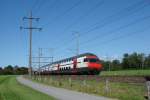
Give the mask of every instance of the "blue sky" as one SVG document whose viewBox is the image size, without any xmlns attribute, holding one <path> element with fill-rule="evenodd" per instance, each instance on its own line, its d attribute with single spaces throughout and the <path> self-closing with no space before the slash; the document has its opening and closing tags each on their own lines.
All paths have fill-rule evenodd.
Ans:
<svg viewBox="0 0 150 100">
<path fill-rule="evenodd" d="M 34 27 L 41 27 L 44 29 L 40 32 L 36 30 L 33 31 L 33 56 L 38 56 L 38 48 L 53 48 L 54 52 L 54 56 L 55 60 L 61 59 L 75 55 L 76 43 L 75 33 L 77 32 L 79 35 L 79 53 L 91 52 L 97 55 L 103 59 L 106 57 L 112 58 L 113 57 L 119 58 L 125 53 L 129 53 L 136 52 L 148 54 L 150 53 L 150 48 L 149 44 L 150 36 L 150 22 L 149 24 L 150 18 L 149 10 L 150 8 L 150 0 L 0 0 L 0 44 L 1 48 L 0 57 L 0 66 L 13 65 L 28 66 L 28 51 L 29 47 L 28 43 L 29 37 L 28 30 L 20 30 L 19 27 L 22 26 L 28 27 L 28 21 L 23 21 L 22 18 L 29 15 L 29 11 L 32 10 L 34 17 L 39 17 L 40 21 L 38 22 L 34 21 L 33 24 Z M 44 56 L 50 56 L 51 54 L 48 50 L 44 50 Z"/>
</svg>

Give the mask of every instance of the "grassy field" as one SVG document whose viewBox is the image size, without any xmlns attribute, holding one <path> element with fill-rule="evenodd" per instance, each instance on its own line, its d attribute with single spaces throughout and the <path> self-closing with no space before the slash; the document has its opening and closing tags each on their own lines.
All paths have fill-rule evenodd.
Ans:
<svg viewBox="0 0 150 100">
<path fill-rule="evenodd" d="M 99 95 L 100 96 L 104 96 L 114 98 L 116 98 L 120 100 L 145 100 L 144 97 L 144 96 L 146 93 L 146 87 L 144 83 L 128 83 L 110 82 L 106 83 L 106 82 L 99 80 L 90 80 L 78 79 L 78 80 L 64 76 L 59 76 L 61 77 L 55 76 L 44 76 L 42 77 L 33 77 L 32 80 L 38 82 L 53 86 L 57 87 L 64 88 L 77 91 L 93 94 Z"/>
<path fill-rule="evenodd" d="M 0 76 L 0 100 L 53 100 L 55 99 L 49 96 L 36 91 L 32 89 L 27 87 L 20 84 L 16 81 L 16 76 Z"/>
<path fill-rule="evenodd" d="M 119 71 L 103 71 L 99 74 L 102 76 L 150 76 L 150 70 L 123 70 Z"/>
</svg>

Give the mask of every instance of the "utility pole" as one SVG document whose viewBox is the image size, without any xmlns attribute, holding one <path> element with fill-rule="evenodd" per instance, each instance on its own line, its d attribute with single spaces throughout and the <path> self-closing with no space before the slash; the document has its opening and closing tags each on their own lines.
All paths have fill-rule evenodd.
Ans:
<svg viewBox="0 0 150 100">
<path fill-rule="evenodd" d="M 44 48 L 46 49 L 50 50 L 48 51 L 51 52 L 51 61 L 53 64 L 54 58 L 54 48 Z"/>
<path fill-rule="evenodd" d="M 39 62 L 38 60 L 39 63 L 38 68 L 39 66 L 38 71 L 40 77 L 41 72 L 40 68 L 41 64 L 41 59 L 40 59 L 42 56 L 42 48 L 39 48 Z"/>
<path fill-rule="evenodd" d="M 28 68 L 29 76 L 33 75 L 32 74 L 32 30 L 39 30 L 39 31 L 43 28 L 37 28 L 32 26 L 33 19 L 34 20 L 38 21 L 40 18 L 34 18 L 32 15 L 32 11 L 30 11 L 30 13 L 29 17 L 23 17 L 23 20 L 29 20 L 29 26 L 27 27 L 20 27 L 20 29 L 28 29 L 29 31 L 29 70 Z"/>
<path fill-rule="evenodd" d="M 111 61 L 110 57 L 106 54 L 106 59 L 108 62 L 108 71 L 110 71 L 111 65 Z"/>
<path fill-rule="evenodd" d="M 42 59 L 40 59 L 42 55 L 42 48 L 39 48 L 39 62 L 38 60 L 39 64 L 39 66 L 38 64 L 39 68 L 40 70 L 41 62 L 40 64 L 41 60 Z"/>
<path fill-rule="evenodd" d="M 31 62 L 37 64 L 39 74 L 40 76 L 42 66 L 44 66 L 53 62 L 53 56 L 42 56 L 44 55 L 43 52 L 44 50 L 42 49 L 49 49 L 47 48 L 39 48 L 38 51 L 38 56 L 37 57 L 33 57 L 31 58 L 35 58 L 38 60 L 36 61 Z M 46 67 L 44 67 L 45 69 L 43 70 L 47 70 Z M 44 61 L 45 59 L 48 60 L 48 61 Z M 49 61 L 49 60 L 50 60 L 51 61 Z"/>
</svg>

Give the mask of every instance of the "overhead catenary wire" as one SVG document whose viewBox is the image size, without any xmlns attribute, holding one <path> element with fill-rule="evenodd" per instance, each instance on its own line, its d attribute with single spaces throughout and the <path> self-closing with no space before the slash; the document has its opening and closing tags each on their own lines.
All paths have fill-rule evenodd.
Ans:
<svg viewBox="0 0 150 100">
<path fill-rule="evenodd" d="M 89 34 L 91 34 L 89 33 L 98 29 L 102 28 L 107 25 L 120 20 L 125 17 L 129 16 L 140 11 L 144 8 L 148 6 L 150 6 L 150 1 L 149 3 L 145 2 L 141 2 L 143 1 L 139 2 L 134 5 L 127 8 L 126 8 L 125 12 L 119 11 L 121 12 L 118 12 L 119 15 L 115 18 L 113 20 L 113 16 L 109 16 L 110 19 L 105 20 L 105 19 L 103 20 L 107 21 L 103 23 L 101 22 L 96 23 L 95 25 L 96 25 L 98 26 L 96 26 L 92 28 L 87 31 L 83 32 L 86 33 L 81 35 L 83 36 Z M 96 24 L 101 23 L 100 24 L 100 26 L 98 25 Z M 141 8 L 140 6 L 141 4 Z M 122 13 L 124 14 L 121 14 Z"/>
<path fill-rule="evenodd" d="M 34 0 L 33 5 L 31 7 L 30 11 L 33 11 L 35 9 L 39 2 L 39 0 Z"/>
<path fill-rule="evenodd" d="M 57 5 L 59 4 L 59 0 L 54 0 L 52 2 L 44 2 L 44 3 L 43 2 L 39 10 L 37 11 L 37 13 L 35 14 L 39 15 L 44 13 L 42 13 L 43 11 L 42 10 L 45 9 L 45 10 L 48 10 L 50 12 L 54 7 L 57 7 Z M 42 15 L 42 18 L 44 17 L 44 18 L 49 16 L 44 16 Z M 45 5 L 47 3 L 47 6 Z M 46 0 L 43 0 L 46 1 Z M 42 8 L 44 8 L 42 9 Z M 48 1 L 49 1 L 49 0 Z M 42 12 L 41 11 L 42 11 Z"/>
<path fill-rule="evenodd" d="M 61 18 L 71 11 L 71 10 L 80 5 L 83 1 L 84 0 L 80 0 L 74 4 L 69 8 L 66 10 L 61 14 L 60 14 L 53 19 L 54 20 L 49 21 L 45 24 L 42 25 L 42 27 L 45 27 L 50 24 Z"/>
<path fill-rule="evenodd" d="M 104 1 L 102 1 L 104 0 L 100 1 L 90 9 L 84 14 L 81 16 L 76 20 L 72 23 L 70 24 L 72 25 L 67 26 L 66 29 L 63 30 L 65 31 L 71 28 L 82 21 L 83 20 L 87 17 L 92 13 L 95 11 L 93 10 L 97 10 L 96 9 L 104 4 Z"/>
<path fill-rule="evenodd" d="M 110 20 L 110 23 L 109 22 L 105 21 L 103 23 L 98 23 L 98 22 L 90 26 L 90 29 L 92 29 L 92 30 L 89 30 L 85 32 L 82 32 L 86 34 L 86 32 L 89 33 L 96 30 L 99 29 L 111 23 L 116 22 L 117 21 L 117 18 L 115 18 L 116 20 L 113 21 L 113 20 L 111 20 L 112 15 L 109 20 Z M 138 11 L 139 10 L 143 8 L 144 8 L 150 4 L 145 4 L 146 3 L 140 2 L 140 3 L 137 3 L 137 5 L 139 4 L 140 5 L 140 7 L 139 6 L 129 7 L 128 9 L 125 9 L 130 12 L 131 11 L 132 12 L 132 9 L 134 9 L 134 7 L 139 9 L 138 10 L 134 10 L 134 12 Z M 120 14 L 122 14 L 123 12 L 120 12 L 120 14 L 118 13 L 120 17 Z M 130 13 L 128 13 L 127 15 L 130 15 Z M 116 16 L 117 14 L 112 16 Z M 95 26 L 95 29 L 94 28 L 93 26 Z M 108 19 L 106 18 L 107 21 Z M 105 25 L 103 23 L 105 23 Z M 80 33 L 82 33 L 81 31 Z M 65 46 L 66 46 L 66 43 Z M 141 6 L 141 5 L 143 5 Z M 126 15 L 124 14 L 126 16 Z M 122 17 L 121 18 L 122 19 Z M 88 32 L 88 31 L 90 31 Z M 104 36 L 104 37 L 106 37 Z M 68 41 L 67 42 L 68 43 Z M 69 42 L 71 42 L 69 41 Z M 138 7 L 139 7 L 139 8 Z M 131 14 L 132 14 L 132 13 Z M 123 15 L 122 16 L 123 16 Z M 124 17 L 123 17 L 124 18 Z M 112 22 L 111 21 L 112 21 Z M 102 25 L 103 24 L 103 25 Z M 100 25 L 100 26 L 99 26 Z M 104 25 L 104 26 L 103 26 Z M 92 28 L 93 27 L 93 28 Z M 122 28 L 123 29 L 123 28 Z M 114 30 L 115 31 L 115 30 Z M 97 36 L 98 36 L 98 35 Z"/>
<path fill-rule="evenodd" d="M 121 34 L 120 36 L 115 37 L 108 40 L 105 40 L 101 42 L 97 42 L 97 44 L 101 45 L 100 46 L 108 44 L 113 42 L 114 41 L 121 39 L 127 38 L 135 35 L 140 34 L 148 30 L 149 30 L 149 26 L 139 31 L 137 31 L 125 34 Z M 90 47 L 94 46 L 96 45 L 90 45 Z M 98 47 L 97 45 L 96 47 Z"/>
<path fill-rule="evenodd" d="M 51 2 L 51 4 L 47 5 L 49 6 L 45 8 L 48 9 L 49 12 L 54 9 L 54 8 L 58 6 L 60 0 L 53 0 L 55 1 Z M 42 18 L 47 19 L 45 18 L 49 16 L 42 16 Z M 40 13 L 41 14 L 39 10 L 37 13 L 38 15 Z"/>
<path fill-rule="evenodd" d="M 150 14 L 149 16 L 145 16 L 141 18 L 135 20 L 127 24 L 121 26 L 116 29 L 111 30 L 111 31 L 106 34 L 106 33 L 102 35 L 97 35 L 92 38 L 89 39 L 81 43 L 80 42 L 80 46 L 84 46 L 82 45 L 89 43 L 90 40 L 90 43 L 99 39 L 101 39 L 112 34 L 116 34 L 114 33 L 122 29 L 127 28 L 132 25 L 134 25 L 142 21 L 150 19 Z"/>
<path fill-rule="evenodd" d="M 80 47 L 82 47 L 88 45 L 88 44 L 93 42 L 99 39 L 103 39 L 102 38 L 112 34 L 114 34 L 122 29 L 126 28 L 130 26 L 138 23 L 142 21 L 144 21 L 150 19 L 150 14 L 149 16 L 145 16 L 141 18 L 139 18 L 131 22 L 121 26 L 116 29 L 111 30 L 111 31 L 104 35 L 98 36 L 98 35 L 85 41 L 80 43 Z M 89 43 L 89 41 L 90 41 L 90 42 Z M 64 47 L 64 49 L 65 49 L 65 48 Z"/>
<path fill-rule="evenodd" d="M 89 29 L 90 27 L 86 29 L 88 29 L 90 30 L 88 30 L 84 32 L 86 34 L 82 34 L 83 36 L 89 34 L 91 33 L 89 32 L 91 32 L 104 27 L 104 26 L 112 23 L 120 20 L 125 17 L 130 16 L 132 14 L 136 13 L 146 7 L 150 5 L 147 3 L 141 6 L 141 7 L 138 5 L 137 4 L 141 4 L 139 5 L 143 4 L 140 2 L 136 4 L 135 3 L 135 5 L 130 7 L 126 9 L 126 12 L 122 11 L 118 12 L 118 16 L 114 19 L 113 20 L 113 16 L 109 16 L 110 19 L 107 19 L 107 17 L 105 21 L 105 18 L 100 22 L 98 22 L 95 24 L 91 26 L 97 25 L 96 26 L 90 29 Z M 136 7 L 140 7 L 138 8 L 136 10 Z M 120 13 L 125 13 L 123 15 Z M 100 23 L 100 26 L 96 24 L 99 24 Z M 133 9 L 134 10 L 131 9 L 132 7 Z"/>
<path fill-rule="evenodd" d="M 109 22 L 105 21 L 108 23 L 104 23 L 100 26 L 97 26 L 93 28 L 88 30 L 89 31 L 83 32 L 82 32 L 82 36 L 80 33 L 80 37 L 85 36 L 83 34 L 85 34 L 86 35 L 95 30 L 103 27 L 109 24 L 120 20 L 125 17 L 129 16 L 141 10 L 143 9 L 141 8 L 144 8 L 150 5 L 149 4 L 149 3 L 144 4 L 146 3 L 141 1 L 139 2 L 134 4 L 126 8 L 121 10 L 115 14 L 112 15 L 107 18 L 109 18 L 113 17 L 119 14 L 123 13 L 123 15 L 120 15 L 119 20 L 117 17 L 116 19 L 111 21 L 112 22 Z M 64 42 L 62 43 L 66 45 L 65 46 L 71 43 L 72 42 L 68 42 L 68 41 L 72 41 L 72 38 L 70 39 L 66 42 Z M 124 12 L 128 14 L 125 15 L 123 11 L 126 11 Z M 106 18 L 108 17 L 104 18 L 105 20 L 109 20 Z M 143 5 L 141 7 L 138 5 Z"/>
<path fill-rule="evenodd" d="M 39 13 L 41 9 L 47 1 L 48 0 L 41 0 L 41 2 L 39 2 L 39 6 L 37 3 L 37 6 L 34 12 L 35 15 L 39 15 L 37 14 Z"/>
<path fill-rule="evenodd" d="M 66 33 L 64 32 L 71 28 L 75 25 L 77 24 L 86 18 L 95 10 L 99 7 L 103 5 L 104 3 L 104 1 L 102 1 L 104 0 L 100 1 L 97 3 L 95 4 L 97 5 L 95 5 L 91 8 L 84 14 L 82 16 L 78 17 L 79 18 L 72 23 L 70 24 L 72 25 L 70 25 L 65 28 L 63 33 Z M 58 39 L 58 43 L 60 40 L 62 39 Z"/>
<path fill-rule="evenodd" d="M 98 42 L 100 46 L 105 45 L 109 43 L 113 43 L 111 42 L 114 41 L 125 38 L 130 37 L 135 35 L 140 34 L 148 30 L 149 30 L 149 26 L 146 28 L 142 29 L 142 30 L 129 33 L 125 34 L 120 34 L 122 35 L 112 38 L 113 39 L 103 41 L 99 43 L 98 41 L 97 44 Z M 91 46 L 92 48 L 92 45 Z M 94 45 L 93 44 L 93 46 L 94 46 Z"/>
</svg>

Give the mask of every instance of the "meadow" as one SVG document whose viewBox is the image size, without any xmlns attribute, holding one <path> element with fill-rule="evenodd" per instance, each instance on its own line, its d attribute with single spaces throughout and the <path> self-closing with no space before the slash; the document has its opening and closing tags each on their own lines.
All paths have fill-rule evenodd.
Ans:
<svg viewBox="0 0 150 100">
<path fill-rule="evenodd" d="M 16 77 L 17 76 L 0 76 L 0 100 L 55 100 L 54 98 L 39 92 L 34 90 L 30 88 L 20 84 L 20 83 L 17 82 Z"/>
<path fill-rule="evenodd" d="M 145 98 L 144 97 L 147 92 L 145 83 L 133 83 L 115 82 L 110 82 L 109 80 L 104 81 L 97 79 L 94 78 L 94 80 L 92 77 L 87 80 L 88 79 L 86 78 L 90 76 L 85 76 L 85 79 L 84 77 L 76 76 L 37 76 L 33 76 L 31 80 L 37 82 L 52 86 L 73 90 L 86 93 L 93 94 L 100 96 L 104 96 L 121 100 L 145 100 Z"/>
<path fill-rule="evenodd" d="M 145 70 L 127 70 L 113 71 L 103 71 L 99 74 L 102 76 L 150 76 L 150 69 L 148 70 L 149 69 Z"/>
</svg>

